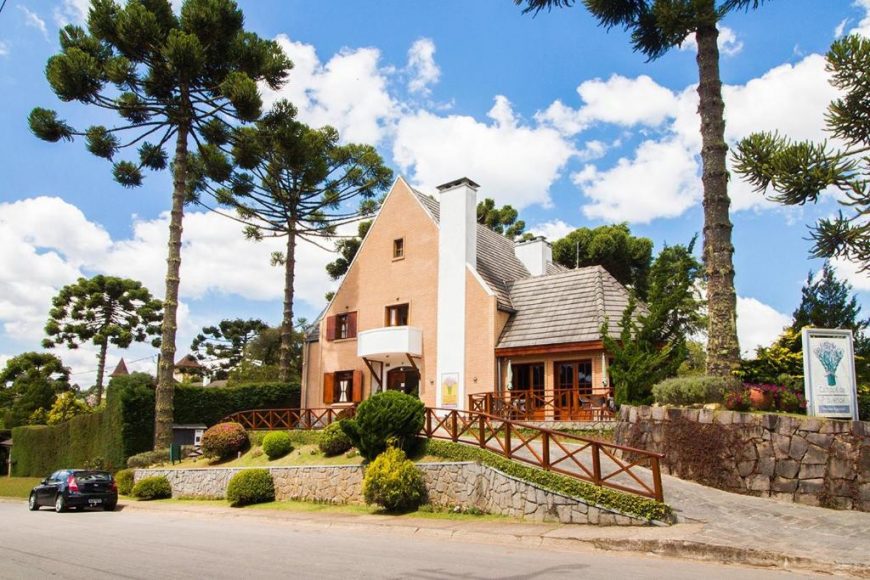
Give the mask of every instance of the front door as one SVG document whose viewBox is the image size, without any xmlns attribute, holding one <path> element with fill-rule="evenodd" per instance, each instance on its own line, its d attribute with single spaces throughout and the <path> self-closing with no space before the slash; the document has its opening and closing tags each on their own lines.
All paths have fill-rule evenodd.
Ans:
<svg viewBox="0 0 870 580">
<path fill-rule="evenodd" d="M 387 389 L 399 391 L 412 396 L 419 397 L 419 387 L 420 375 L 418 370 L 411 367 L 398 367 L 387 372 Z"/>
<path fill-rule="evenodd" d="M 586 360 L 555 362 L 556 388 L 555 397 L 557 418 L 561 420 L 584 420 L 591 419 L 591 414 L 588 409 L 591 403 L 592 387 L 592 360 Z"/>
</svg>

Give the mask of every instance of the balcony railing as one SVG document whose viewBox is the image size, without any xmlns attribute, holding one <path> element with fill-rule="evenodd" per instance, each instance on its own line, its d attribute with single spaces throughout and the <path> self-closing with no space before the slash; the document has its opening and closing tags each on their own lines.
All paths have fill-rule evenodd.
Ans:
<svg viewBox="0 0 870 580">
<path fill-rule="evenodd" d="M 607 422 L 616 420 L 614 414 L 608 406 L 606 396 L 585 394 L 573 389 L 558 389 L 550 391 L 530 390 L 515 390 L 499 393 L 483 393 L 469 395 L 469 409 L 511 420 L 528 421 L 566 421 L 589 422 Z"/>
<path fill-rule="evenodd" d="M 411 326 L 397 326 L 378 328 L 359 332 L 357 338 L 357 356 L 367 358 L 375 358 L 388 354 L 405 354 L 417 357 L 422 356 L 422 329 Z"/>
</svg>

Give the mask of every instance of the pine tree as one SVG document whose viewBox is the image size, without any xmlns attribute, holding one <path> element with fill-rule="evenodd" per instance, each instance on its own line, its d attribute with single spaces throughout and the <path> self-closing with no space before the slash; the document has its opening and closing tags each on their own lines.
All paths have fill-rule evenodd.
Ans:
<svg viewBox="0 0 870 580">
<path fill-rule="evenodd" d="M 863 272 L 870 272 L 870 158 L 870 117 L 867 112 L 870 95 L 870 86 L 867 82 L 867 72 L 870 67 L 870 40 L 855 35 L 834 42 L 827 56 L 831 84 L 843 94 L 829 105 L 825 123 L 831 137 L 844 143 L 842 147 L 826 142 L 794 141 L 777 133 L 764 132 L 751 135 L 739 143 L 735 155 L 735 170 L 760 192 L 774 191 L 770 198 L 785 205 L 803 205 L 810 202 L 816 203 L 824 191 L 834 188 L 841 194 L 840 203 L 853 213 L 849 217 L 841 211 L 835 219 L 821 219 L 812 230 L 814 244 L 812 256 L 825 258 L 840 257 L 857 263 Z"/>
<path fill-rule="evenodd" d="M 204 362 L 209 369 L 217 372 L 214 378 L 219 379 L 226 379 L 228 372 L 241 363 L 249 346 L 257 337 L 261 333 L 269 328 L 266 323 L 258 319 L 226 319 L 219 322 L 217 326 L 204 327 L 194 339 L 191 345 L 191 349 L 194 355 L 199 361 Z"/>
<path fill-rule="evenodd" d="M 242 13 L 233 0 L 184 0 L 179 16 L 173 13 L 169 0 L 130 0 L 121 5 L 113 0 L 92 0 L 86 29 L 68 24 L 60 33 L 61 52 L 49 59 L 45 73 L 53 91 L 64 102 L 76 101 L 119 115 L 122 121 L 113 127 L 98 125 L 77 131 L 51 110 L 36 107 L 29 116 L 30 129 L 40 138 L 53 143 L 82 136 L 90 153 L 113 162 L 113 177 L 125 188 L 142 184 L 142 169 L 162 170 L 169 164 L 166 149 L 174 138 L 173 181 L 160 363 L 156 399 L 155 447 L 164 448 L 171 444 L 173 415 L 173 369 L 175 361 L 178 299 L 180 276 L 182 223 L 190 168 L 189 141 L 201 145 L 214 134 L 222 134 L 230 124 L 253 121 L 260 116 L 261 101 L 256 82 L 263 82 L 275 90 L 283 84 L 291 65 L 277 44 L 244 30 Z M 136 151 L 124 159 L 118 159 L 127 151 Z"/>
<path fill-rule="evenodd" d="M 357 235 L 353 237 L 340 239 L 335 244 L 335 249 L 339 256 L 336 260 L 327 264 L 326 267 L 327 272 L 332 280 L 337 280 L 346 274 L 349 267 L 360 247 L 372 224 L 372 220 L 365 220 L 360 222 L 357 227 Z"/>
<path fill-rule="evenodd" d="M 372 145 L 340 144 L 338 132 L 332 128 L 313 129 L 297 121 L 293 105 L 281 100 L 255 126 L 238 129 L 226 141 L 230 156 L 217 143 L 204 151 L 201 160 L 202 177 L 196 185 L 196 192 L 208 192 L 223 206 L 234 209 L 238 219 L 246 224 L 245 234 L 251 239 L 260 240 L 266 237 L 286 238 L 285 251 L 273 253 L 273 264 L 284 266 L 284 291 L 280 369 L 282 382 L 289 379 L 291 369 L 294 284 L 297 245 L 300 240 L 318 245 L 336 235 L 338 227 L 359 221 L 361 217 L 371 214 L 378 206 L 377 195 L 391 185 L 392 173 Z"/>
<path fill-rule="evenodd" d="M 727 146 L 724 136 L 725 125 L 720 73 L 717 23 L 732 11 L 758 8 L 764 0 L 583 0 L 583 4 L 605 28 L 622 27 L 631 32 L 632 47 L 652 60 L 661 57 L 671 49 L 682 44 L 690 34 L 694 34 L 697 43 L 698 89 L 702 144 L 704 228 L 704 260 L 707 282 L 708 338 L 707 374 L 729 377 L 740 363 L 740 352 L 737 334 L 732 235 L 733 228 L 729 215 L 728 174 L 726 166 Z M 526 5 L 525 11 L 536 13 L 544 9 L 573 6 L 575 0 L 514 0 L 516 4 Z"/>
<path fill-rule="evenodd" d="M 51 348 L 63 343 L 72 350 L 89 341 L 100 349 L 97 355 L 98 365 L 95 395 L 97 406 L 102 400 L 106 357 L 109 344 L 126 349 L 134 342 L 142 342 L 153 336 L 152 346 L 159 347 L 160 324 L 162 320 L 162 306 L 139 281 L 99 275 L 89 279 L 80 278 L 76 283 L 64 286 L 53 300 L 45 330 L 48 337 L 42 341 L 43 348 Z"/>
<path fill-rule="evenodd" d="M 479 202 L 476 209 L 477 219 L 477 223 L 485 226 L 489 229 L 506 237 L 511 240 L 518 238 L 525 240 L 532 239 L 532 234 L 524 233 L 526 223 L 518 218 L 518 212 L 510 205 L 506 205 L 500 208 L 496 207 L 494 199 L 486 198 Z"/>
</svg>

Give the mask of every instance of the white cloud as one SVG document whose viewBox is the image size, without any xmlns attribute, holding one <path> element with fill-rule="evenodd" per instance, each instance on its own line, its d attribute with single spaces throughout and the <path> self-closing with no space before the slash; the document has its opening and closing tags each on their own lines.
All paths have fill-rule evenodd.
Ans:
<svg viewBox="0 0 870 580">
<path fill-rule="evenodd" d="M 861 272 L 855 263 L 839 258 L 835 258 L 830 260 L 839 278 L 847 281 L 852 285 L 854 290 L 864 292 L 870 292 L 870 272 L 865 271 Z"/>
<path fill-rule="evenodd" d="M 86 21 L 90 4 L 90 0 L 63 0 L 60 6 L 55 8 L 53 14 L 55 22 L 60 28 L 69 24 L 82 24 Z"/>
<path fill-rule="evenodd" d="M 4 57 L 9 55 L 10 51 L 9 45 L 7 42 L 1 41 L 0 42 L 0 57 Z"/>
<path fill-rule="evenodd" d="M 406 116 L 398 122 L 393 149 L 393 158 L 403 171 L 412 173 L 412 180 L 422 188 L 431 190 L 440 184 L 465 174 L 482 185 L 481 195 L 494 197 L 499 204 L 509 203 L 520 209 L 536 203 L 547 205 L 550 201 L 549 187 L 558 179 L 565 164 L 574 154 L 574 149 L 556 130 L 546 127 L 524 125 L 517 119 L 508 100 L 502 96 L 496 96 L 494 105 L 488 114 L 492 123 L 480 122 L 471 117 L 457 115 L 439 116 L 423 110 Z"/>
<path fill-rule="evenodd" d="M 844 36 L 845 31 L 845 27 L 847 26 L 851 19 L 846 18 L 841 20 L 835 28 L 834 33 L 834 39 L 838 39 Z"/>
<path fill-rule="evenodd" d="M 380 51 L 374 48 L 344 49 L 333 57 L 325 64 L 321 63 L 312 45 L 293 41 L 284 34 L 276 36 L 276 41 L 294 64 L 287 83 L 279 91 L 273 91 L 265 86 L 260 87 L 267 106 L 282 98 L 287 99 L 298 108 L 300 120 L 315 127 L 329 125 L 338 129 L 344 141 L 377 144 L 385 137 L 389 125 L 398 113 L 398 105 L 390 95 L 387 87 L 389 70 L 380 66 Z"/>
<path fill-rule="evenodd" d="M 430 86 L 438 82 L 441 72 L 433 57 L 436 51 L 434 42 L 428 38 L 421 38 L 414 42 L 408 52 L 408 63 L 407 68 L 411 76 L 408 85 L 408 90 L 412 93 L 419 93 L 427 96 L 430 92 Z"/>
<path fill-rule="evenodd" d="M 864 10 L 865 13 L 863 17 L 855 27 L 849 30 L 849 34 L 858 34 L 866 37 L 870 37 L 870 0 L 856 0 L 852 3 L 854 7 Z"/>
<path fill-rule="evenodd" d="M 559 219 L 549 221 L 532 226 L 527 230 L 534 235 L 544 236 L 548 241 L 553 242 L 562 238 L 572 232 L 577 228 Z"/>
<path fill-rule="evenodd" d="M 20 4 L 16 6 L 24 15 L 26 25 L 35 28 L 41 32 L 44 38 L 48 39 L 47 27 L 45 21 L 37 14 L 26 7 Z"/>
<path fill-rule="evenodd" d="M 536 114 L 536 119 L 540 122 L 556 128 L 565 135 L 573 136 L 595 123 L 606 123 L 629 127 L 637 125 L 658 126 L 670 116 L 676 105 L 676 96 L 668 89 L 659 85 L 648 76 L 644 75 L 631 79 L 615 74 L 607 80 L 596 79 L 583 82 L 578 86 L 577 91 L 583 104 L 579 109 L 572 109 L 558 100 L 553 103 L 545 110 Z"/>
<path fill-rule="evenodd" d="M 782 332 L 784 327 L 791 323 L 791 317 L 778 311 L 754 298 L 746 297 L 737 297 L 737 316 L 738 338 L 742 352 L 749 355 L 753 354 L 757 346 L 769 346 Z"/>
<path fill-rule="evenodd" d="M 723 26 L 719 30 L 719 34 L 717 43 L 720 53 L 729 56 L 733 56 L 741 52 L 743 48 L 743 42 L 739 40 L 733 29 Z M 690 34 L 682 43 L 679 50 L 697 52 L 697 42 L 694 34 Z"/>
<path fill-rule="evenodd" d="M 679 140 L 670 139 L 662 141 L 644 141 L 637 149 L 633 158 L 622 158 L 610 169 L 601 171 L 591 164 L 572 175 L 572 180 L 592 202 L 583 206 L 583 212 L 587 217 L 603 219 L 609 221 L 626 221 L 645 224 L 655 218 L 678 216 L 698 201 L 700 194 L 697 166 L 692 153 Z"/>
</svg>

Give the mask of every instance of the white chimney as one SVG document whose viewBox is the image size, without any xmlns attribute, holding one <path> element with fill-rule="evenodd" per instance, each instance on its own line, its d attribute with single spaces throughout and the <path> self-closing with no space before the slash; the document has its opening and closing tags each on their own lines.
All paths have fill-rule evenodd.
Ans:
<svg viewBox="0 0 870 580">
<path fill-rule="evenodd" d="M 544 237 L 540 236 L 527 241 L 515 242 L 515 255 L 525 266 L 529 271 L 532 276 L 538 276 L 545 275 L 547 271 L 547 265 L 552 263 L 552 246 Z"/>
<path fill-rule="evenodd" d="M 466 345 L 465 328 L 467 267 L 476 270 L 477 246 L 476 193 L 479 186 L 468 178 L 462 178 L 437 187 L 440 193 L 437 338 L 437 373 L 436 406 L 465 409 L 465 357 Z"/>
</svg>

